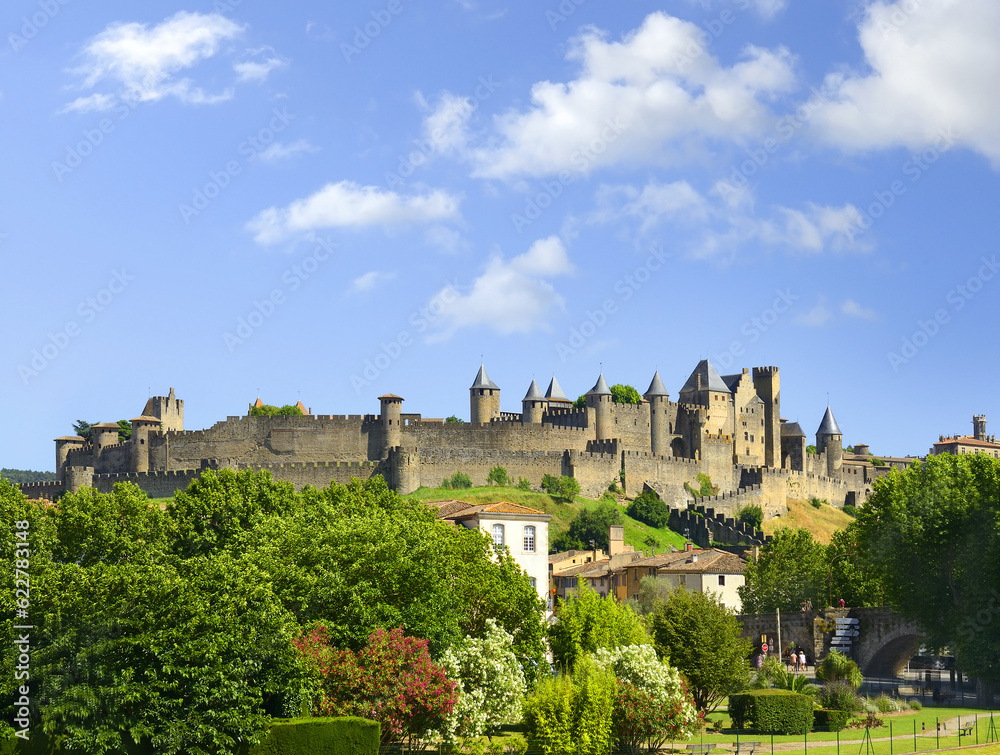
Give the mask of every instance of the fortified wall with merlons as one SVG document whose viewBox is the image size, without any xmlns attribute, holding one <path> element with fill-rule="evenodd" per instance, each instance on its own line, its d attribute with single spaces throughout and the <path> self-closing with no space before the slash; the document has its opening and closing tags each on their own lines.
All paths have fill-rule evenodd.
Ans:
<svg viewBox="0 0 1000 755">
<path fill-rule="evenodd" d="M 403 411 L 404 399 L 391 393 L 380 397 L 379 415 L 325 415 L 229 417 L 207 429 L 191 431 L 183 428 L 183 402 L 173 395 L 149 398 L 141 415 L 132 420 L 132 438 L 121 444 L 117 422 L 95 424 L 90 442 L 74 435 L 56 439 L 56 483 L 21 485 L 26 496 L 49 499 L 88 485 L 106 493 L 118 482 L 133 482 L 154 497 L 168 497 L 209 468 L 266 469 L 277 479 L 315 488 L 380 474 L 403 495 L 423 486 L 436 486 L 459 471 L 469 475 L 475 485 L 484 485 L 492 467 L 503 466 L 512 479 L 526 478 L 537 490 L 544 475 L 575 477 L 584 496 L 595 498 L 616 484 L 633 496 L 650 487 L 675 509 L 699 504 L 732 516 L 745 505 L 761 505 L 767 518 L 785 513 L 788 500 L 818 498 L 837 506 L 862 503 L 870 492 L 872 479 L 889 469 L 844 457 L 843 435 L 828 407 L 816 434 L 816 453 L 807 453 L 806 437 L 800 426 L 780 419 L 779 371 L 775 366 L 746 369 L 735 375 L 720 376 L 708 360 L 701 361 L 680 390 L 677 403 L 671 400 L 657 372 L 639 404 L 616 403 L 602 373 L 585 398 L 586 406 L 574 406 L 553 377 L 545 394 L 533 379 L 517 413 L 500 411 L 500 389 L 481 367 L 470 389 L 469 423 L 424 418 Z M 711 498 L 695 498 L 704 474 L 719 493 Z"/>
</svg>

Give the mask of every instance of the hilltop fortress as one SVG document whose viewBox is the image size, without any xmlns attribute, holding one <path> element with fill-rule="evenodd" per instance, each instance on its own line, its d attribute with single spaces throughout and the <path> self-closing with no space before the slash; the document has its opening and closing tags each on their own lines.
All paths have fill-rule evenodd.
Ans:
<svg viewBox="0 0 1000 755">
<path fill-rule="evenodd" d="M 780 419 L 779 371 L 775 366 L 749 369 L 721 377 L 707 359 L 699 363 L 672 402 L 657 372 L 639 405 L 614 403 L 603 373 L 586 396 L 586 407 L 574 407 L 554 377 L 544 394 L 533 379 L 517 413 L 500 411 L 500 389 L 481 367 L 470 389 L 470 423 L 451 422 L 403 412 L 404 399 L 391 393 L 380 397 L 379 415 L 232 416 L 205 430 L 184 430 L 182 401 L 173 394 L 149 399 L 140 415 L 132 420 L 132 439 L 120 444 L 116 422 L 95 425 L 91 442 L 72 435 L 55 439 L 57 483 L 21 485 L 30 497 L 50 498 L 88 485 L 107 492 L 118 482 L 131 481 L 154 497 L 170 496 L 208 468 L 267 469 L 278 479 L 319 487 L 380 474 L 401 494 L 437 484 L 459 471 L 468 474 L 475 485 L 485 485 L 491 468 L 502 465 L 513 479 L 527 478 L 537 490 L 543 475 L 567 475 L 579 480 L 583 496 L 598 497 L 614 483 L 633 496 L 649 486 L 675 509 L 696 503 L 731 516 L 744 505 L 761 504 L 767 518 L 785 513 L 787 499 L 820 498 L 838 506 L 862 503 L 870 491 L 871 480 L 891 467 L 871 465 L 867 458 L 844 454 L 842 433 L 828 407 L 816 433 L 816 453 L 807 453 L 806 437 L 800 426 Z M 701 473 L 708 476 L 719 495 L 697 500 L 689 489 L 699 490 Z"/>
</svg>

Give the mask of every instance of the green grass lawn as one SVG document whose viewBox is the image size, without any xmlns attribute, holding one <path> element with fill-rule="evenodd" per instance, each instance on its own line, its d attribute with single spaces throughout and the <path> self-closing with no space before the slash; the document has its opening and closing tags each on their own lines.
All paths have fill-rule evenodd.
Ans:
<svg viewBox="0 0 1000 755">
<path fill-rule="evenodd" d="M 581 510 L 598 507 L 600 501 L 578 497 L 570 502 L 555 498 L 545 493 L 521 490 L 517 488 L 491 486 L 462 489 L 428 488 L 422 487 L 407 497 L 423 501 L 458 499 L 474 504 L 490 503 L 502 500 L 541 510 L 552 516 L 549 525 L 549 541 L 553 541 L 558 534 L 565 531 L 573 517 Z M 662 553 L 671 545 L 678 549 L 682 549 L 685 542 L 684 536 L 665 528 L 653 528 L 625 515 L 626 501 L 618 501 L 617 505 L 624 525 L 625 544 L 633 546 L 637 551 L 654 549 Z"/>
</svg>

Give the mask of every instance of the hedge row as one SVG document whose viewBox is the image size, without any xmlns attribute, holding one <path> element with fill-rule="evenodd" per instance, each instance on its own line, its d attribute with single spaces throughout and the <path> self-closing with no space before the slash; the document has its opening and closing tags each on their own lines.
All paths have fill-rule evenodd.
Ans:
<svg viewBox="0 0 1000 755">
<path fill-rule="evenodd" d="M 821 728 L 825 728 L 831 731 L 844 729 L 846 727 L 853 715 L 851 711 L 841 710 L 835 710 L 819 709 L 814 711 L 814 724 L 817 729 Z"/>
<path fill-rule="evenodd" d="M 354 717 L 335 718 L 312 718 L 289 720 L 275 720 L 260 744 L 252 748 L 245 745 L 236 751 L 236 755 L 378 755 L 381 724 L 366 719 Z M 15 737 L 0 742 L 0 755 L 65 755 L 63 751 L 39 729 L 32 732 L 28 742 Z M 149 744 L 128 749 L 130 755 L 154 755 L 154 750 Z"/>
<path fill-rule="evenodd" d="M 791 692 L 786 690 L 768 689 L 729 696 L 729 713 L 736 727 L 759 731 L 789 734 L 803 734 L 811 730 L 813 725 L 813 701 L 808 696 Z"/>
</svg>

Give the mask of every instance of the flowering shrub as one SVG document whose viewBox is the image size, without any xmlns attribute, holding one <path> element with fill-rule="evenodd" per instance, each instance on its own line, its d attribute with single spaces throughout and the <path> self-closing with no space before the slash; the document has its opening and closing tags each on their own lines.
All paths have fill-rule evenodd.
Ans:
<svg viewBox="0 0 1000 755">
<path fill-rule="evenodd" d="M 294 642 L 313 678 L 312 707 L 314 715 L 325 716 L 356 715 L 381 722 L 381 745 L 399 741 L 408 736 L 416 736 L 427 730 L 440 728 L 454 707 L 458 694 L 456 683 L 448 679 L 443 668 L 431 661 L 426 640 L 405 636 L 401 627 L 390 631 L 378 629 L 370 635 L 368 645 L 358 653 L 330 648 L 325 627 L 317 625 Z"/>
<path fill-rule="evenodd" d="M 614 733 L 620 749 L 627 753 L 634 753 L 649 746 L 661 747 L 664 742 L 689 739 L 700 725 L 701 718 L 676 669 L 658 659 L 654 649 L 647 645 L 631 645 L 610 650 L 601 648 L 593 654 L 597 665 L 612 672 L 618 681 L 614 717 Z"/>
<path fill-rule="evenodd" d="M 492 619 L 487 619 L 484 639 L 466 638 L 445 652 L 439 660 L 449 678 L 458 681 L 460 695 L 456 704 L 447 718 L 440 733 L 447 743 L 454 743 L 457 737 L 477 737 L 504 724 L 517 723 L 521 720 L 522 703 L 526 689 L 524 674 L 513 651 L 513 637 Z"/>
</svg>

